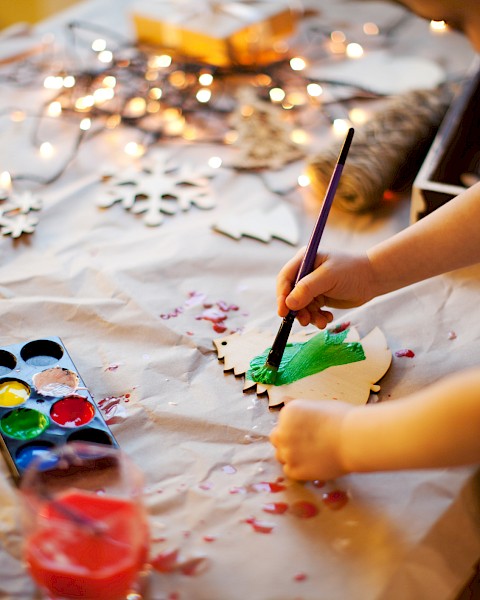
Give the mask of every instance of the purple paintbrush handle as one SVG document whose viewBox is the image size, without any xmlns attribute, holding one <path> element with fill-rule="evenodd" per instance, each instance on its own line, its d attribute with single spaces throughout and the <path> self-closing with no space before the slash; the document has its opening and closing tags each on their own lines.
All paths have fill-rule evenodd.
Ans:
<svg viewBox="0 0 480 600">
<path fill-rule="evenodd" d="M 324 200 L 323 205 L 314 228 L 296 278 L 295 285 L 305 276 L 313 270 L 315 260 L 317 252 L 325 227 L 338 185 L 344 166 L 343 164 L 337 164 L 332 175 Z"/>
</svg>

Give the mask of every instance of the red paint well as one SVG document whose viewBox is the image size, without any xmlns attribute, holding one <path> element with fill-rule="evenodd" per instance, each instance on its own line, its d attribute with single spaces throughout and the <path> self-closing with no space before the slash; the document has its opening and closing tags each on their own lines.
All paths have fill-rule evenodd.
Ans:
<svg viewBox="0 0 480 600">
<path fill-rule="evenodd" d="M 73 395 L 64 398 L 56 402 L 51 408 L 50 415 L 53 421 L 58 424 L 65 427 L 78 427 L 88 423 L 95 417 L 95 408 L 87 399 L 81 396 Z"/>
</svg>

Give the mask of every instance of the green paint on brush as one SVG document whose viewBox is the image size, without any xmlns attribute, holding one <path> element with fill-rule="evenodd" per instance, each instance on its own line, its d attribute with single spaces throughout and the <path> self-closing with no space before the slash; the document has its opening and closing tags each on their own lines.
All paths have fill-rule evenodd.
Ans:
<svg viewBox="0 0 480 600">
<path fill-rule="evenodd" d="M 330 367 L 361 361 L 366 359 L 361 342 L 344 342 L 348 332 L 348 329 L 339 333 L 333 333 L 326 330 L 319 333 L 306 342 L 287 344 L 278 371 L 265 364 L 270 350 L 268 347 L 261 355 L 254 357 L 250 363 L 250 368 L 247 374 L 247 379 L 265 384 L 284 385 L 320 372 Z"/>
</svg>

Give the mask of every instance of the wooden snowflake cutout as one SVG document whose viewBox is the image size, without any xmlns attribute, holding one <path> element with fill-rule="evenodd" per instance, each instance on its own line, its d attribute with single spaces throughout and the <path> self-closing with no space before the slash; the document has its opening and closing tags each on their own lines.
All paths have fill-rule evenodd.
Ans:
<svg viewBox="0 0 480 600">
<path fill-rule="evenodd" d="M 233 371 L 235 375 L 245 374 L 244 390 L 255 387 L 258 394 L 267 393 L 270 407 L 278 406 L 295 398 L 316 399 L 336 399 L 358 405 L 367 402 L 371 392 L 378 392 L 380 388 L 377 383 L 387 371 L 391 363 L 392 357 L 383 332 L 377 327 L 361 339 L 355 327 L 349 327 L 341 331 L 333 329 L 322 331 L 314 335 L 301 332 L 291 336 L 275 380 L 275 384 L 263 384 L 254 380 L 252 374 L 255 363 L 263 365 L 274 338 L 273 334 L 254 330 L 249 332 L 232 334 L 213 341 L 219 358 L 224 360 L 224 371 Z"/>
<path fill-rule="evenodd" d="M 33 233 L 39 220 L 36 216 L 29 213 L 32 211 L 36 211 L 40 210 L 42 203 L 40 199 L 30 191 L 26 191 L 19 193 L 13 192 L 9 195 L 5 196 L 0 204 L 0 231 L 2 235 L 9 235 L 14 238 L 18 238 L 25 233 Z"/>
<path fill-rule="evenodd" d="M 294 216 L 288 206 L 284 204 L 282 204 L 269 211 L 264 211 L 256 209 L 248 213 L 229 214 L 219 219 L 213 226 L 214 229 L 231 237 L 238 240 L 243 236 L 254 238 L 266 243 L 270 241 L 274 238 L 279 239 L 293 245 L 297 245 L 299 240 L 299 229 Z"/>
<path fill-rule="evenodd" d="M 172 165 L 161 159 L 152 160 L 137 168 L 133 167 L 119 174 L 110 174 L 103 178 L 102 191 L 97 201 L 98 207 L 107 208 L 118 203 L 125 209 L 135 214 L 142 214 L 144 223 L 150 226 L 158 226 L 164 222 L 164 215 L 174 215 L 180 212 L 186 212 L 193 206 L 202 209 L 208 209 L 213 208 L 215 204 L 210 187 L 210 180 L 212 173 L 206 168 L 204 172 L 188 165 Z"/>
<path fill-rule="evenodd" d="M 0 218 L 0 230 L 3 235 L 9 235 L 13 238 L 17 238 L 26 233 L 33 233 L 38 222 L 38 218 L 29 214 L 23 214 L 19 214 L 11 216 L 2 215 Z"/>
</svg>

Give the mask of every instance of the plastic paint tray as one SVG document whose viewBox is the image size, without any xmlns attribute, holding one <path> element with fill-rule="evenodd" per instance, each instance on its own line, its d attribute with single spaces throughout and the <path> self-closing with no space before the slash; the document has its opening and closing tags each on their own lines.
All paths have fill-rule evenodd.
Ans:
<svg viewBox="0 0 480 600">
<path fill-rule="evenodd" d="M 32 460 L 53 448 L 71 441 L 86 441 L 118 447 L 117 442 L 108 427 L 99 409 L 85 385 L 61 340 L 57 337 L 48 337 L 8 346 L 0 347 L 0 448 L 17 483 Z"/>
</svg>

